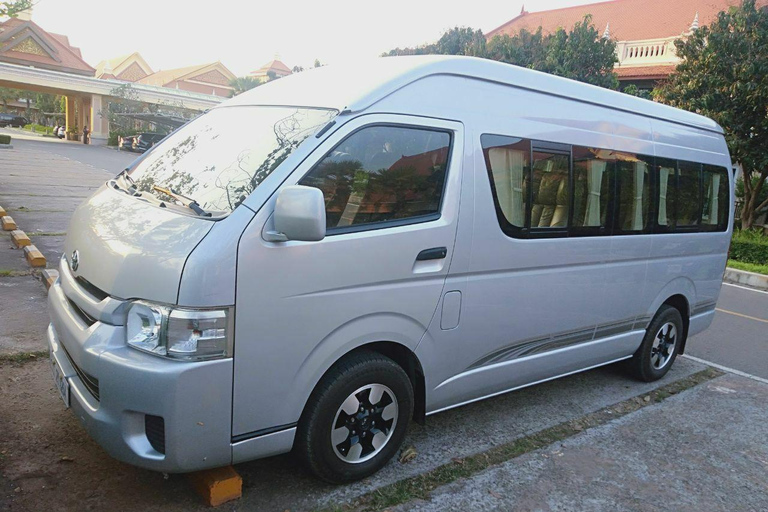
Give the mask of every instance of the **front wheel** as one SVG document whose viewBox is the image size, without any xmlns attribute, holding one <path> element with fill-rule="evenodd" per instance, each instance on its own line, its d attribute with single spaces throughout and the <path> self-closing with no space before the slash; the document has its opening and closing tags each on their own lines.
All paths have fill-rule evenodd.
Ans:
<svg viewBox="0 0 768 512">
<path fill-rule="evenodd" d="M 295 451 L 311 472 L 320 478 L 333 483 L 342 483 L 362 479 L 376 472 L 390 460 L 402 444 L 413 409 L 413 391 L 409 378 L 400 366 L 390 359 L 374 352 L 360 352 L 341 360 L 325 375 L 311 395 L 298 426 Z"/>
<path fill-rule="evenodd" d="M 629 363 L 631 371 L 638 379 L 649 382 L 662 378 L 670 369 L 677 355 L 683 340 L 683 322 L 679 311 L 675 308 L 668 305 L 662 305 L 647 329 L 642 343 Z"/>
</svg>

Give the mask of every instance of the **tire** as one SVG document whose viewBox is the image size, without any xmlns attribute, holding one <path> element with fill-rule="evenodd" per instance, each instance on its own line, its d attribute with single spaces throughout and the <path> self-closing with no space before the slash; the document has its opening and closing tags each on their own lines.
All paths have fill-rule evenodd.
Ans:
<svg viewBox="0 0 768 512">
<path fill-rule="evenodd" d="M 635 377 L 645 382 L 655 381 L 665 376 L 674 362 L 684 339 L 684 334 L 682 318 L 680 312 L 675 308 L 665 304 L 660 308 L 648 327 L 642 343 L 629 362 L 629 369 Z"/>
<path fill-rule="evenodd" d="M 404 439 L 413 410 L 414 399 L 411 382 L 401 367 L 392 360 L 377 353 L 365 351 L 352 354 L 342 359 L 321 379 L 309 399 L 298 425 L 294 452 L 315 476 L 332 483 L 344 483 L 362 479 L 378 471 L 396 454 Z"/>
</svg>

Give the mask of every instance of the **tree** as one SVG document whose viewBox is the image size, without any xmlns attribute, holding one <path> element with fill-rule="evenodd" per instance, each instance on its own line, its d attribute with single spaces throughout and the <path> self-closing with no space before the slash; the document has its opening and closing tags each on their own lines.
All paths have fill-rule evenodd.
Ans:
<svg viewBox="0 0 768 512">
<path fill-rule="evenodd" d="M 317 68 L 322 67 L 323 65 L 320 61 L 320 60 L 316 58 L 314 62 L 314 66 L 312 67 Z"/>
<path fill-rule="evenodd" d="M 260 85 L 260 82 L 256 79 L 252 77 L 248 76 L 238 77 L 230 81 L 229 85 L 233 88 L 232 96 L 235 96 L 252 89 Z"/>
<path fill-rule="evenodd" d="M 554 34 L 544 35 L 541 28 L 534 32 L 522 30 L 516 35 L 496 35 L 488 41 L 480 30 L 464 27 L 455 27 L 445 32 L 436 43 L 413 48 L 395 48 L 382 56 L 436 54 L 477 56 L 525 67 L 613 89 L 618 88 L 618 79 L 612 69 L 617 61 L 615 53 L 616 47 L 615 41 L 601 37 L 591 21 L 591 16 L 587 15 L 582 21 L 576 23 L 570 31 L 560 29 Z"/>
<path fill-rule="evenodd" d="M 19 91 L 15 89 L 0 87 L 0 101 L 3 105 L 3 111 L 6 112 L 8 111 L 8 101 L 18 100 Z"/>
<path fill-rule="evenodd" d="M 591 22 L 591 15 L 586 15 L 582 21 L 576 23 L 572 29 L 568 32 L 561 28 L 548 37 L 547 52 L 544 71 L 552 74 L 611 89 L 618 89 L 618 79 L 613 69 L 618 60 L 616 56 L 616 45 L 614 41 L 606 38 L 602 38 L 597 30 Z"/>
<path fill-rule="evenodd" d="M 445 32 L 437 42 L 435 43 L 413 48 L 397 48 L 383 54 L 381 56 L 426 55 L 430 54 L 445 55 L 464 55 L 484 57 L 486 44 L 484 35 L 481 30 L 476 30 L 466 27 L 454 27 Z"/>
<path fill-rule="evenodd" d="M 304 71 L 304 67 L 296 65 L 292 68 L 292 72 L 295 73 L 299 73 Z"/>
<path fill-rule="evenodd" d="M 644 89 L 640 89 L 634 84 L 630 84 L 624 88 L 621 92 L 630 95 L 638 97 L 645 99 L 651 100 L 653 99 L 653 95 L 652 91 Z"/>
<path fill-rule="evenodd" d="M 32 0 L 9 0 L 5 1 L 0 1 L 0 18 L 7 17 L 16 17 L 19 13 L 32 7 Z"/>
<path fill-rule="evenodd" d="M 760 199 L 768 174 L 768 83 L 768 11 L 756 8 L 754 0 L 746 0 L 740 5 L 720 14 L 710 26 L 698 29 L 688 37 L 675 42 L 677 54 L 682 59 L 670 79 L 656 91 L 657 100 L 710 117 L 722 126 L 732 159 L 741 164 L 743 184 L 742 229 L 751 228 L 759 212 L 768 206 L 768 199 Z"/>
</svg>

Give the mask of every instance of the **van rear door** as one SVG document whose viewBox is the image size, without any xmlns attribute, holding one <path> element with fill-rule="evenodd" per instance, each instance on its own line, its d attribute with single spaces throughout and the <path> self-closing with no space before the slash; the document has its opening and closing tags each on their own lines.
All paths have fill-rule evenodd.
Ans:
<svg viewBox="0 0 768 512">
<path fill-rule="evenodd" d="M 261 233 L 270 227 L 275 195 L 263 206 L 242 237 L 238 251 L 233 429 L 236 441 L 294 427 L 313 388 L 328 368 L 348 351 L 368 343 L 383 341 L 397 342 L 413 350 L 423 336 L 435 312 L 452 257 L 458 213 L 464 135 L 461 123 L 407 116 L 378 114 L 361 116 L 341 125 L 282 185 L 301 184 L 320 188 L 325 196 L 328 233 L 320 242 L 266 242 Z"/>
</svg>

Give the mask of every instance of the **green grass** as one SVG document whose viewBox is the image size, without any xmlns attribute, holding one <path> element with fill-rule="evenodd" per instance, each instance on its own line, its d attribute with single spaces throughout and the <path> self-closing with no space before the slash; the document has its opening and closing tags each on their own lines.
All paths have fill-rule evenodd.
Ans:
<svg viewBox="0 0 768 512">
<path fill-rule="evenodd" d="M 462 458 L 456 458 L 444 465 L 422 474 L 401 480 L 370 492 L 348 504 L 335 504 L 323 509 L 323 512 L 338 511 L 373 512 L 403 504 L 415 499 L 429 499 L 431 492 L 439 487 L 449 484 L 461 478 L 465 478 L 525 454 L 548 446 L 576 435 L 588 429 L 597 427 L 645 407 L 662 401 L 681 392 L 722 375 L 722 372 L 713 368 L 708 368 L 682 379 L 668 384 L 646 394 L 629 399 L 586 415 L 571 421 L 565 422 L 474 455 Z"/>
<path fill-rule="evenodd" d="M 44 236 L 65 236 L 67 232 L 28 232 L 27 234 L 29 237 Z"/>
<path fill-rule="evenodd" d="M 734 260 L 729 259 L 727 265 L 728 267 L 740 270 L 756 273 L 768 275 L 768 265 L 762 265 L 750 263 L 746 263 Z"/>
<path fill-rule="evenodd" d="M 48 351 L 35 351 L 31 352 L 25 352 L 21 353 L 0 355 L 0 364 L 22 364 L 27 362 L 40 360 L 48 357 Z"/>
</svg>

